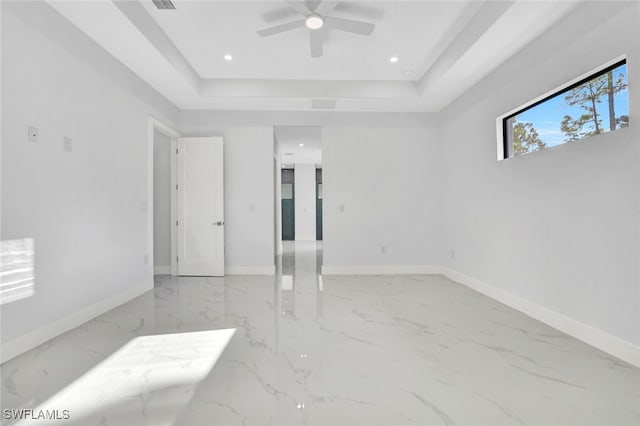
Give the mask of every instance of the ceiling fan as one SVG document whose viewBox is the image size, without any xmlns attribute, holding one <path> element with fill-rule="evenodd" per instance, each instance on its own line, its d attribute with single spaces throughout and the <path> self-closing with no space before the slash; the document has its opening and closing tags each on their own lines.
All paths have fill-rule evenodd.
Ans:
<svg viewBox="0 0 640 426">
<path fill-rule="evenodd" d="M 328 28 L 361 35 L 370 36 L 376 25 L 367 22 L 327 16 L 338 4 L 337 2 L 318 0 L 305 0 L 305 2 L 290 0 L 286 2 L 299 14 L 304 18 L 298 20 L 264 29 L 257 32 L 260 36 L 265 37 L 307 26 L 309 30 L 310 38 L 310 49 L 312 57 L 319 57 L 323 55 L 323 29 Z"/>
</svg>

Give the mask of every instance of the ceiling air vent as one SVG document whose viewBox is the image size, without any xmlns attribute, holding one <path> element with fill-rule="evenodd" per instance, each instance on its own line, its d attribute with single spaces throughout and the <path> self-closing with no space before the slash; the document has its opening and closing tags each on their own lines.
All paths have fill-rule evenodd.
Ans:
<svg viewBox="0 0 640 426">
<path fill-rule="evenodd" d="M 165 10 L 170 9 L 170 10 L 175 9 L 175 5 L 169 0 L 152 0 L 154 4 L 157 8 L 161 10 Z"/>
<path fill-rule="evenodd" d="M 336 100 L 334 99 L 313 99 L 312 102 L 312 109 L 335 109 L 336 104 Z"/>
</svg>

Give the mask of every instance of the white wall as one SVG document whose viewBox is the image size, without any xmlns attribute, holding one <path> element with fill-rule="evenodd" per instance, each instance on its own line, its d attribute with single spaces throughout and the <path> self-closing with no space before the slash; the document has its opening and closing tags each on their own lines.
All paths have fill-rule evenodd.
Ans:
<svg viewBox="0 0 640 426">
<path fill-rule="evenodd" d="M 197 136 L 216 135 L 225 137 L 225 152 L 234 151 L 232 156 L 225 155 L 225 178 L 229 173 L 238 184 L 239 191 L 232 193 L 225 186 L 226 217 L 251 218 L 246 209 L 251 200 L 273 192 L 273 175 L 267 175 L 267 169 L 271 170 L 273 154 L 266 156 L 265 149 L 273 150 L 273 137 L 271 133 L 274 126 L 319 126 L 333 129 L 335 133 L 344 135 L 341 139 L 349 139 L 352 134 L 361 132 L 375 135 L 378 130 L 392 138 L 385 138 L 386 142 L 395 141 L 393 135 L 410 135 L 407 147 L 420 146 L 418 154 L 427 153 L 429 168 L 423 176 L 435 176 L 437 164 L 435 157 L 438 153 L 435 115 L 420 113 L 349 113 L 308 111 L 310 112 L 219 111 L 187 110 L 180 113 L 180 132 L 185 136 Z M 232 258 L 227 257 L 227 265 L 233 271 L 256 270 L 265 271 L 267 259 L 273 259 L 273 223 L 266 225 L 265 217 L 260 217 L 258 222 L 247 222 L 247 228 L 238 227 L 237 231 L 227 230 L 227 241 L 235 240 L 239 237 L 245 239 L 236 245 L 237 249 Z M 429 265 L 433 264 L 433 245 L 437 236 L 433 230 L 436 226 L 423 219 L 415 219 L 414 223 L 420 222 L 429 228 L 429 240 L 424 244 L 428 251 L 425 256 L 415 255 L 409 259 L 412 263 L 422 259 Z M 341 265 L 376 265 L 380 259 L 378 255 L 371 258 L 349 251 L 344 263 L 340 263 L 339 255 L 332 257 Z M 340 187 L 339 178 L 344 163 L 338 145 L 334 144 L 333 149 L 337 170 L 337 190 L 348 197 L 349 191 Z M 437 190 L 432 190 L 437 180 L 429 178 L 428 183 L 412 185 L 425 196 L 436 197 Z M 404 264 L 400 257 L 405 245 L 398 236 L 394 243 L 397 250 L 392 258 L 382 258 L 390 264 Z M 361 152 L 352 152 L 352 169 L 346 173 L 357 174 L 362 160 L 366 155 Z M 395 152 L 395 156 L 412 164 L 420 163 L 422 157 L 408 152 L 403 153 Z M 347 251 L 339 249 L 344 236 L 339 233 L 350 226 L 340 221 L 342 229 L 334 234 L 338 239 L 334 247 L 341 253 Z M 427 216 L 437 217 L 438 207 L 430 201 Z M 325 221 L 324 226 L 325 253 L 327 253 L 327 230 L 329 226 Z M 415 248 L 415 232 L 411 231 L 412 241 L 408 246 Z M 324 218 L 328 215 L 325 200 L 323 208 Z M 255 241 L 243 236 L 255 233 Z M 357 247 L 366 247 L 369 240 L 365 241 Z M 417 138 L 426 144 L 410 142 Z M 423 165 L 414 173 L 420 176 Z M 253 262 L 259 262 L 255 268 L 249 267 Z M 362 194 L 356 194 L 357 199 L 362 199 Z M 329 190 L 324 183 L 325 195 Z M 250 138 L 251 133 L 260 137 Z M 327 167 L 323 158 L 323 168 Z"/>
<path fill-rule="evenodd" d="M 441 258 L 447 266 L 511 294 L 636 345 L 640 344 L 639 210 L 640 154 L 640 106 L 637 87 L 640 83 L 640 40 L 638 3 L 627 2 L 614 5 L 587 4 L 540 38 L 453 104 L 443 113 L 444 207 L 444 235 Z M 631 125 L 627 128 L 529 155 L 500 162 L 496 161 L 496 117 L 622 54 L 628 54 Z"/>
<path fill-rule="evenodd" d="M 295 203 L 295 239 L 299 241 L 316 241 L 316 216 L 315 183 L 315 164 L 297 163 L 295 167 L 294 199 Z"/>
<path fill-rule="evenodd" d="M 106 309 L 152 287 L 145 262 L 147 251 L 147 145 L 148 118 L 151 115 L 172 125 L 177 124 L 178 110 L 44 3 L 2 2 L 2 239 L 34 237 L 36 252 L 35 296 L 2 306 L 2 358 L 6 359 L 88 319 Z M 41 135 L 38 143 L 27 142 L 27 126 L 37 126 Z M 73 152 L 63 152 L 63 135 L 73 139 Z"/>
<path fill-rule="evenodd" d="M 224 170 L 225 208 L 225 273 L 230 274 L 247 274 L 252 273 L 267 274 L 274 273 L 274 213 L 273 128 L 269 126 L 260 126 L 224 127 L 222 123 L 210 119 L 205 115 L 193 115 L 188 111 L 183 111 L 181 115 L 180 132 L 183 136 L 223 136 L 224 142 L 225 172 Z"/>
<path fill-rule="evenodd" d="M 425 119 L 430 128 L 359 128 L 329 127 L 323 128 L 323 176 L 324 272 L 350 273 L 367 272 L 411 272 L 428 271 L 428 266 L 437 265 L 436 250 L 440 212 L 440 151 L 439 136 L 435 123 Z"/>
<path fill-rule="evenodd" d="M 156 130 L 154 130 L 154 204 L 153 209 L 154 217 L 154 254 L 155 272 L 166 274 L 170 273 L 171 261 L 171 139 L 167 136 Z"/>
</svg>

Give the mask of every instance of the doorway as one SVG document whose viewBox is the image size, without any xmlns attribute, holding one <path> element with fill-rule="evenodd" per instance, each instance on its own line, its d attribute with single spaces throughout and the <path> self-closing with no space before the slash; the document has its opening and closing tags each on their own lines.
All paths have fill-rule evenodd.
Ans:
<svg viewBox="0 0 640 426">
<path fill-rule="evenodd" d="M 162 133 L 156 129 L 154 132 L 154 157 L 153 188 L 154 196 L 153 200 L 154 228 L 153 232 L 154 236 L 153 259 L 154 265 L 154 275 L 171 275 L 171 159 L 172 141 L 170 137 Z"/>
<path fill-rule="evenodd" d="M 171 260 L 175 257 L 174 248 L 174 228 L 172 224 L 174 220 L 174 210 L 171 200 L 171 185 L 174 179 L 174 171 L 175 161 L 171 153 L 175 150 L 176 140 L 180 136 L 178 132 L 159 120 L 149 117 L 148 122 L 147 151 L 147 201 L 141 205 L 141 209 L 145 210 L 147 214 L 147 251 L 144 257 L 144 261 L 148 268 L 148 282 L 150 287 L 154 287 L 154 274 L 173 274 L 174 261 Z"/>
<path fill-rule="evenodd" d="M 282 241 L 295 241 L 295 170 L 292 168 L 286 168 L 282 169 L 281 186 L 281 205 L 282 219 Z"/>
<path fill-rule="evenodd" d="M 278 245 L 286 251 L 290 251 L 297 247 L 313 246 L 322 251 L 323 228 L 322 207 L 322 200 L 324 196 L 322 189 L 322 130 L 320 126 L 274 126 L 274 153 L 281 171 L 276 175 L 280 182 L 274 183 L 274 191 L 280 194 L 275 204 L 279 212 L 276 225 L 279 229 L 276 236 L 283 244 Z"/>
</svg>

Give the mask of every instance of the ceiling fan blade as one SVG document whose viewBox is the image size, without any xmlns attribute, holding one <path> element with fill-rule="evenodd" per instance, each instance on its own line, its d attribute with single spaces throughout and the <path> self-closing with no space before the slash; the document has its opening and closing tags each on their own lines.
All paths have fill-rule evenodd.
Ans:
<svg viewBox="0 0 640 426">
<path fill-rule="evenodd" d="M 305 0 L 304 3 L 307 8 L 308 9 L 312 12 L 314 13 L 318 13 L 316 9 L 318 7 L 322 0 Z"/>
<path fill-rule="evenodd" d="M 266 12 L 261 15 L 262 18 L 265 22 L 270 23 L 275 21 L 279 21 L 288 18 L 292 18 L 297 16 L 298 14 L 296 11 L 289 7 L 285 7 L 271 11 Z"/>
<path fill-rule="evenodd" d="M 304 16 L 306 16 L 312 13 L 312 11 L 308 9 L 308 8 L 305 3 L 299 0 L 298 1 L 294 0 L 289 0 L 286 2 L 300 14 Z"/>
<path fill-rule="evenodd" d="M 291 30 L 305 26 L 305 20 L 299 20 L 295 21 L 257 31 L 259 35 L 264 37 L 273 35 Z"/>
<path fill-rule="evenodd" d="M 314 10 L 314 13 L 319 14 L 317 15 L 325 16 L 335 8 L 336 8 L 340 2 L 323 0 L 324 1 L 319 1 Z"/>
<path fill-rule="evenodd" d="M 348 32 L 363 35 L 370 35 L 373 31 L 375 29 L 375 25 L 370 23 L 365 22 L 333 17 L 325 17 L 324 22 L 327 27 L 334 29 Z"/>
<path fill-rule="evenodd" d="M 312 57 L 321 57 L 323 54 L 323 45 L 322 32 L 319 30 L 310 30 L 310 48 Z"/>
<path fill-rule="evenodd" d="M 370 19 L 379 19 L 383 18 L 385 14 L 385 10 L 372 7 L 368 6 L 361 3 L 351 2 L 341 1 L 343 2 L 338 2 L 334 8 L 337 11 L 353 14 L 358 16 Z"/>
</svg>

